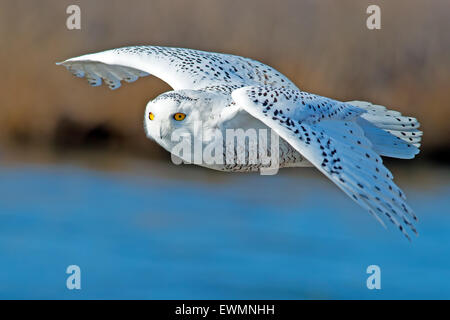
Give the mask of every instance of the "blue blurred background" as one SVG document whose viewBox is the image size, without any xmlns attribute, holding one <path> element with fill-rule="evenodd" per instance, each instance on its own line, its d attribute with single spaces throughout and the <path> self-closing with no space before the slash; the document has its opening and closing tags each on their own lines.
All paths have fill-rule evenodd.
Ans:
<svg viewBox="0 0 450 320">
<path fill-rule="evenodd" d="M 2 70 L 0 107 L 0 299 L 404 299 L 450 299 L 450 172 L 449 161 L 450 72 L 448 56 L 450 44 L 449 2 L 440 0 L 399 2 L 379 1 L 382 11 L 382 30 L 370 31 L 365 28 L 367 1 L 281 1 L 275 8 L 272 1 L 133 1 L 77 1 L 82 11 L 82 30 L 70 31 L 65 28 L 66 8 L 73 1 L 1 1 L 0 5 L 0 57 L 5 64 Z M 301 89 L 343 100 L 367 100 L 383 104 L 420 119 L 424 131 L 423 152 L 413 161 L 386 161 L 419 217 L 419 236 L 410 243 L 392 226 L 386 230 L 313 168 L 284 169 L 276 176 L 221 173 L 197 167 L 172 165 L 166 152 L 145 138 L 141 122 L 146 102 L 169 88 L 157 79 L 144 79 L 115 91 L 90 87 L 53 63 L 79 54 L 132 44 L 169 45 L 233 53 L 256 58 L 275 67 L 295 81 Z M 66 267 L 74 264 L 81 267 L 81 290 L 66 289 Z M 366 289 L 366 267 L 377 264 L 381 269 L 381 290 Z"/>
<path fill-rule="evenodd" d="M 286 169 L 276 176 L 213 173 L 190 166 L 179 167 L 169 163 L 150 163 L 146 160 L 117 159 L 109 161 L 74 155 L 68 163 L 48 164 L 41 163 L 5 164 L 0 170 L 0 261 L 0 298 L 132 299 L 295 299 L 450 298 L 450 227 L 449 204 L 450 181 L 448 169 L 409 167 L 393 170 L 419 216 L 419 236 L 410 243 L 394 228 L 385 231 L 376 221 L 312 168 Z M 66 267 L 73 264 L 81 267 L 82 290 L 69 291 L 66 287 Z M 366 268 L 373 263 L 381 268 L 381 290 L 368 290 L 366 286 Z M 99 167 L 115 167 L 112 171 L 86 167 L 93 162 Z"/>
</svg>

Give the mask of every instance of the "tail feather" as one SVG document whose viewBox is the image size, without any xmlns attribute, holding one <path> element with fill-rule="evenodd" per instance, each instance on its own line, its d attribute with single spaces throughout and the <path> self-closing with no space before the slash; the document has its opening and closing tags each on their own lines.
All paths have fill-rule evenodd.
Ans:
<svg viewBox="0 0 450 320">
<path fill-rule="evenodd" d="M 358 118 L 358 123 L 364 131 L 365 136 L 372 142 L 374 151 L 383 156 L 405 159 L 413 159 L 420 151 L 419 149 L 422 136 L 422 131 L 418 130 L 420 124 L 415 118 L 402 116 L 400 112 L 386 109 L 384 106 L 374 105 L 368 102 L 358 101 L 350 101 L 349 104 L 359 107 L 367 111 Z"/>
</svg>

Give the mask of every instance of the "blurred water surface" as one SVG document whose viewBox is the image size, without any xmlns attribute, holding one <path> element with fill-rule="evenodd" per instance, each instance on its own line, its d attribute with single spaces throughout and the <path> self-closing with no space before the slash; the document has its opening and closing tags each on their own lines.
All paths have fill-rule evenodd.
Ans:
<svg viewBox="0 0 450 320">
<path fill-rule="evenodd" d="M 400 171 L 398 179 L 419 216 L 419 237 L 408 243 L 395 228 L 383 229 L 374 219 L 348 199 L 337 188 L 310 169 L 286 170 L 275 176 L 216 173 L 188 166 L 178 167 L 168 163 L 139 161 L 129 164 L 126 170 L 99 170 L 71 163 L 43 163 L 3 164 L 0 169 L 0 298 L 129 299 L 243 299 L 364 298 L 450 298 L 450 224 L 449 205 L 450 177 L 448 169 L 426 169 L 419 172 L 413 167 Z M 82 275 L 82 289 L 70 291 L 66 287 L 66 267 L 72 264 L 80 265 Z M 380 265 L 382 290 L 367 290 L 366 285 L 366 267 L 373 264 Z"/>
</svg>

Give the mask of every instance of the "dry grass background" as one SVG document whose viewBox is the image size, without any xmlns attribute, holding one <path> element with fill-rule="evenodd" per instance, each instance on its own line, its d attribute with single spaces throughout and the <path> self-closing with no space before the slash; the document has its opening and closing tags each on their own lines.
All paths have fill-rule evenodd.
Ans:
<svg viewBox="0 0 450 320">
<path fill-rule="evenodd" d="M 162 152 L 150 141 L 146 140 L 142 126 L 143 113 L 146 102 L 170 87 L 155 78 L 145 78 L 114 92 L 105 87 L 93 88 L 53 63 L 78 55 L 121 46 L 144 44 L 174 46 L 237 54 L 257 59 L 278 69 L 292 79 L 301 89 L 342 100 L 365 100 L 385 105 L 419 118 L 425 132 L 423 147 L 424 155 L 448 150 L 450 133 L 450 18 L 450 4 L 448 0 L 371 1 L 361 0 L 229 0 L 225 1 L 203 0 L 143 0 L 49 1 L 1 0 L 0 5 L 0 55 L 2 67 L 0 106 L 0 141 L 3 145 L 78 147 L 93 144 L 128 150 L 139 150 L 151 156 L 159 156 Z M 82 17 L 82 29 L 70 31 L 65 28 L 66 9 L 69 4 L 80 4 Z M 365 27 L 366 9 L 369 4 L 377 4 L 381 6 L 382 30 L 370 31 Z"/>
</svg>

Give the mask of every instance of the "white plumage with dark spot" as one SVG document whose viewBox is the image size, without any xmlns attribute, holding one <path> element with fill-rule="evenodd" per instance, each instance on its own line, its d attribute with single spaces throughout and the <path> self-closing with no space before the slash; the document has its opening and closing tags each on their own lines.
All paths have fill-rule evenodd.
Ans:
<svg viewBox="0 0 450 320">
<path fill-rule="evenodd" d="M 233 55 L 178 48 L 150 46 L 135 46 L 109 50 L 73 58 L 60 63 L 78 77 L 86 77 L 90 85 L 97 86 L 104 82 L 112 89 L 120 88 L 122 80 L 131 82 L 148 75 L 153 75 L 168 83 L 174 90 L 162 94 L 147 104 L 144 123 L 147 135 L 171 153 L 175 145 L 170 136 L 176 130 L 182 130 L 200 140 L 205 148 L 210 142 L 203 138 L 217 129 L 225 135 L 227 129 L 271 129 L 280 137 L 279 150 L 279 167 L 314 166 L 332 181 L 345 193 L 382 223 L 386 219 L 394 224 L 409 239 L 407 229 L 418 234 L 413 224 L 417 219 L 413 211 L 405 201 L 405 195 L 393 181 L 392 173 L 383 165 L 382 156 L 405 159 L 412 159 L 419 151 L 422 132 L 418 130 L 419 124 L 415 118 L 402 116 L 399 112 L 366 102 L 356 101 L 342 102 L 302 91 L 285 76 L 273 68 L 255 60 Z M 263 163 L 243 163 L 199 164 L 216 170 L 240 172 L 254 171 L 265 167 Z M 202 136 L 198 134 L 194 127 L 197 122 L 202 123 Z M 237 145 L 235 150 L 237 154 L 246 147 Z"/>
</svg>

